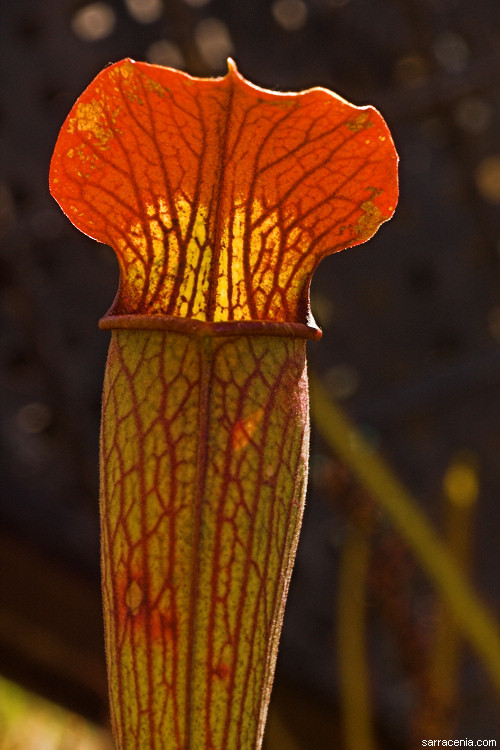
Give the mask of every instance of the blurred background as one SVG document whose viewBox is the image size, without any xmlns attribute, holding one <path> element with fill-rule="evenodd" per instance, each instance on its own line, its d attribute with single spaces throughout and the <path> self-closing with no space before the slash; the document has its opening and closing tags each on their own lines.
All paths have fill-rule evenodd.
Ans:
<svg viewBox="0 0 500 750">
<path fill-rule="evenodd" d="M 398 476 L 416 509 L 425 515 L 488 611 L 499 611 L 500 384 L 500 6 L 497 0 L 107 0 L 103 2 L 4 0 L 0 6 L 0 316 L 0 554 L 1 576 L 0 674 L 3 678 L 3 750 L 109 748 L 108 721 L 99 582 L 98 499 L 98 436 L 101 387 L 109 334 L 97 330 L 97 322 L 112 302 L 117 284 L 117 266 L 112 252 L 76 231 L 48 195 L 48 166 L 59 128 L 76 98 L 105 65 L 127 56 L 179 68 L 201 77 L 224 74 L 228 54 L 235 59 L 242 74 L 256 84 L 281 92 L 323 85 L 358 105 L 373 103 L 387 119 L 401 157 L 401 200 L 395 216 L 369 243 L 324 260 L 312 286 L 312 309 L 325 334 L 319 343 L 308 343 L 309 367 L 350 422 L 343 440 L 364 439 L 381 466 Z M 265 745 L 267 750 L 372 750 L 420 748 L 422 738 L 500 738 L 497 704 L 486 657 L 480 660 L 463 638 L 411 545 L 380 502 L 313 423 L 310 481 L 306 514 L 287 608 Z"/>
</svg>

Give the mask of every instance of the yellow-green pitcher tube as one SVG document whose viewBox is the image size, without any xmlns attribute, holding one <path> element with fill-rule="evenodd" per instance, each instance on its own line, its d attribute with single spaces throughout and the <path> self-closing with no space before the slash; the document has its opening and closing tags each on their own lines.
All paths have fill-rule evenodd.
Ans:
<svg viewBox="0 0 500 750">
<path fill-rule="evenodd" d="M 285 603 L 303 511 L 308 461 L 309 429 L 305 339 L 265 335 L 201 336 L 163 330 L 113 330 L 104 383 L 101 442 L 101 492 L 102 566 L 106 645 L 114 736 L 119 750 L 252 749 L 261 745 Z"/>
</svg>

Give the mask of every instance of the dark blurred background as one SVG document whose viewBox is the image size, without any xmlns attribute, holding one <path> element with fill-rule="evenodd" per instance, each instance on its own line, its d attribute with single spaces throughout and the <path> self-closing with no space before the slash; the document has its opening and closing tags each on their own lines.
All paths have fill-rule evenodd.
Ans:
<svg viewBox="0 0 500 750">
<path fill-rule="evenodd" d="M 393 133 L 401 159 L 401 200 L 395 217 L 370 243 L 324 260 L 311 288 L 314 315 L 325 331 L 321 342 L 308 344 L 310 364 L 331 394 L 393 469 L 440 532 L 445 533 L 454 478 L 466 476 L 468 515 L 461 564 L 469 566 L 477 592 L 494 612 L 499 609 L 500 383 L 500 3 L 494 0 L 116 0 L 84 3 L 73 0 L 2 0 L 0 7 L 0 263 L 1 285 L 0 375 L 1 381 L 0 530 L 2 607 L 0 634 L 0 673 L 98 722 L 107 723 L 98 557 L 98 441 L 100 394 L 109 334 L 97 331 L 97 321 L 114 299 L 118 269 L 112 251 L 77 232 L 47 193 L 49 161 L 60 126 L 78 95 L 107 63 L 126 57 L 177 67 L 199 76 L 223 75 L 230 54 L 245 77 L 266 88 L 288 91 L 323 85 L 358 105 L 372 103 L 381 110 Z M 282 639 L 266 747 L 343 748 L 335 626 L 339 564 L 351 530 L 370 518 L 371 562 L 367 593 L 368 650 L 376 747 L 415 748 L 430 727 L 428 665 L 439 611 L 437 594 L 419 570 L 419 564 L 366 493 L 321 440 L 313 425 L 310 490 Z M 456 691 L 439 724 L 458 738 L 499 738 L 492 686 L 483 667 L 465 646 L 460 655 Z"/>
</svg>

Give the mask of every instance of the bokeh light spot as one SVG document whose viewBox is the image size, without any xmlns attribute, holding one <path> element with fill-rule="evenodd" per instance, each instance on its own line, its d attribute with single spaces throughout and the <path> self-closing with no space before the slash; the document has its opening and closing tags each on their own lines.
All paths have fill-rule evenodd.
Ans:
<svg viewBox="0 0 500 750">
<path fill-rule="evenodd" d="M 211 0 L 184 0 L 184 2 L 192 7 L 203 7 L 208 4 Z"/>
<path fill-rule="evenodd" d="M 108 4 L 101 2 L 95 2 L 81 8 L 76 12 L 71 21 L 71 26 L 74 33 L 84 41 L 97 41 L 108 37 L 112 32 L 115 25 L 116 19 L 114 10 Z"/>
<path fill-rule="evenodd" d="M 480 134 L 485 132 L 488 128 L 492 119 L 492 115 L 491 106 L 483 99 L 479 97 L 467 97 L 459 103 L 455 112 L 455 118 L 458 125 L 464 130 L 474 134 Z"/>
<path fill-rule="evenodd" d="M 147 60 L 151 63 L 179 69 L 185 69 L 185 59 L 179 46 L 173 42 L 166 40 L 158 40 L 150 45 L 147 51 L 146 56 Z"/>
<path fill-rule="evenodd" d="M 500 155 L 492 155 L 484 158 L 477 167 L 475 173 L 475 177 L 477 188 L 484 199 L 494 203 L 500 203 Z"/>
<path fill-rule="evenodd" d="M 227 25 L 216 18 L 208 18 L 199 22 L 194 30 L 195 39 L 199 52 L 204 61 L 212 68 L 218 70 L 224 68 L 226 64 L 227 57 L 233 53 L 233 46 Z"/>
<path fill-rule="evenodd" d="M 163 5 L 162 0 L 125 0 L 126 7 L 130 15 L 138 22 L 146 24 L 155 22 L 161 17 L 163 10 Z"/>
<path fill-rule="evenodd" d="M 457 457 L 451 464 L 445 474 L 443 482 L 443 486 L 446 497 L 454 504 L 461 507 L 468 507 L 472 505 L 476 502 L 479 492 L 479 480 L 477 470 L 474 461 L 466 457 Z"/>
<path fill-rule="evenodd" d="M 22 432 L 26 434 L 37 434 L 44 431 L 49 425 L 51 420 L 51 412 L 48 406 L 40 402 L 33 402 L 26 405 L 19 410 L 16 416 L 18 425 Z"/>
<path fill-rule="evenodd" d="M 469 50 L 466 41 L 459 35 L 454 32 L 446 31 L 439 35 L 435 40 L 433 44 L 433 50 L 435 58 L 442 68 L 451 73 L 458 73 L 463 71 L 467 66 L 469 55 Z"/>
<path fill-rule="evenodd" d="M 325 375 L 325 383 L 330 394 L 335 398 L 339 400 L 344 400 L 354 395 L 359 388 L 360 380 L 359 372 L 353 367 L 347 364 L 341 364 L 330 368 Z"/>
<path fill-rule="evenodd" d="M 333 322 L 334 314 L 334 305 L 332 299 L 320 293 L 315 292 L 311 294 L 311 308 L 314 318 L 322 325 L 329 325 Z"/>
<path fill-rule="evenodd" d="M 488 327 L 491 335 L 494 340 L 500 343 L 500 307 L 494 307 L 490 312 L 488 318 Z"/>
<path fill-rule="evenodd" d="M 303 27 L 307 18 L 307 7 L 302 0 L 276 0 L 272 5 L 272 12 L 276 22 L 280 25 L 287 31 L 296 31 Z"/>
<path fill-rule="evenodd" d="M 418 55 L 410 55 L 400 58 L 397 62 L 395 68 L 395 76 L 399 84 L 411 87 L 421 85 L 425 80 L 427 73 L 427 67 L 423 58 Z"/>
</svg>

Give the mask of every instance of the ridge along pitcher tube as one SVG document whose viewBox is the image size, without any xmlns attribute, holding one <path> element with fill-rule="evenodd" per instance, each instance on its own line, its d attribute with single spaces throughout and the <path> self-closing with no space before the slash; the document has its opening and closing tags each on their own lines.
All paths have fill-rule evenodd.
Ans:
<svg viewBox="0 0 500 750">
<path fill-rule="evenodd" d="M 113 731 L 118 750 L 260 748 L 262 739 L 286 597 L 303 511 L 308 461 L 309 426 L 305 342 L 321 335 L 309 311 L 309 287 L 312 273 L 323 256 L 366 241 L 393 212 L 397 201 L 397 157 L 389 131 L 379 113 L 371 107 L 357 108 L 325 89 L 279 94 L 248 84 L 230 60 L 228 75 L 217 79 L 198 79 L 171 69 L 124 59 L 101 72 L 76 102 L 61 130 L 51 164 L 50 191 L 73 223 L 86 234 L 113 247 L 120 265 L 120 290 L 99 327 L 112 330 L 103 394 L 101 456 L 102 579 L 108 673 Z"/>
</svg>

